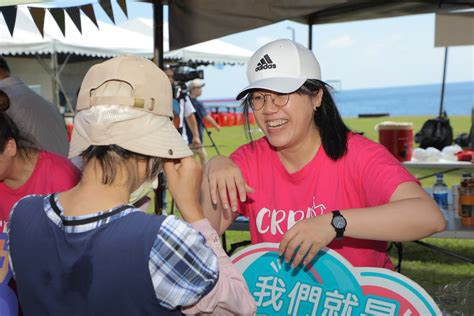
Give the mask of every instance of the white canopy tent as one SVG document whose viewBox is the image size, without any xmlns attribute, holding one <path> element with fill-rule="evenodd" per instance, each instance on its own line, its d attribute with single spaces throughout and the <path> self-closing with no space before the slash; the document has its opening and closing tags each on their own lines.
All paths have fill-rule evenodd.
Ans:
<svg viewBox="0 0 474 316">
<path fill-rule="evenodd" d="M 44 39 L 40 34 L 29 13 L 27 8 L 20 6 L 18 10 L 16 24 L 13 38 L 9 33 L 6 23 L 0 19 L 0 46 L 0 52 L 5 55 L 22 55 L 59 53 L 72 54 L 95 57 L 112 57 L 123 53 L 138 55 L 150 58 L 153 56 L 153 19 L 140 18 L 127 21 L 118 26 L 98 21 L 99 29 L 85 15 L 81 15 L 82 29 L 82 35 L 67 14 L 65 15 L 66 31 L 65 37 L 50 14 L 45 14 Z M 244 64 L 251 55 L 250 51 L 216 39 L 169 52 L 168 36 L 165 36 L 165 59 L 189 61 L 201 61 L 209 63 L 236 64 Z M 165 34 L 167 34 L 167 24 L 165 24 Z"/>
<path fill-rule="evenodd" d="M 99 30 L 87 16 L 81 14 L 82 35 L 67 14 L 65 16 L 66 36 L 63 35 L 50 13 L 45 14 L 44 39 L 38 30 L 31 17 L 27 7 L 19 6 L 13 38 L 10 34 L 1 14 L 0 17 L 0 55 L 4 56 L 10 64 L 13 74 L 29 85 L 35 87 L 39 93 L 56 104 L 60 103 L 59 90 L 64 95 L 67 105 L 71 108 L 81 81 L 88 68 L 102 59 L 124 54 L 132 54 L 149 58 L 153 57 L 152 19 L 132 21 L 122 27 L 98 21 Z M 206 42 L 167 53 L 165 59 L 176 61 L 228 64 L 243 64 L 252 55 L 250 51 L 216 40 Z M 7 58 L 14 55 L 16 58 Z"/>
<path fill-rule="evenodd" d="M 44 39 L 33 21 L 27 7 L 19 6 L 18 8 L 15 29 L 12 37 L 9 32 L 6 23 L 2 23 L 3 16 L 0 20 L 0 54 L 4 56 L 17 56 L 18 58 L 8 59 L 14 74 L 30 85 L 37 87 L 38 92 L 55 104 L 59 104 L 61 91 L 69 108 L 72 109 L 72 101 L 87 69 L 101 58 L 107 58 L 122 54 L 130 54 L 151 57 L 149 38 L 100 21 L 98 21 L 99 29 L 85 16 L 81 15 L 82 35 L 70 18 L 65 14 L 66 36 L 63 35 L 53 18 L 48 12 L 45 16 L 44 33 Z M 81 56 L 78 64 L 65 67 L 72 56 L 76 57 Z"/>
<path fill-rule="evenodd" d="M 252 54 L 251 51 L 216 39 L 189 46 L 184 48 L 171 51 L 169 49 L 168 23 L 165 22 L 163 26 L 164 34 L 164 60 L 177 60 L 185 62 L 198 62 L 221 64 L 245 64 Z M 128 30 L 133 31 L 151 38 L 153 37 L 153 20 L 150 18 L 136 18 L 138 19 L 128 20 L 118 26 Z"/>
<path fill-rule="evenodd" d="M 65 14 L 66 32 L 66 36 L 63 35 L 53 18 L 50 14 L 45 14 L 44 39 L 31 18 L 27 8 L 22 6 L 18 7 L 16 23 L 13 37 L 9 34 L 6 23 L 0 23 L 0 52 L 5 55 L 23 55 L 46 54 L 60 53 L 96 57 L 110 57 L 125 53 L 151 57 L 151 51 L 149 47 L 149 38 L 117 27 L 113 25 L 98 21 L 99 29 L 84 15 L 81 16 L 82 28 L 82 35 L 69 17 Z"/>
</svg>

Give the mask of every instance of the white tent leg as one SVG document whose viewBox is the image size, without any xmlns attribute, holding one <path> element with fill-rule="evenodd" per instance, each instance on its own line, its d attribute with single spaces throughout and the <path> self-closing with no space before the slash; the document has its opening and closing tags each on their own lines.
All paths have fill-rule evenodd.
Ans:
<svg viewBox="0 0 474 316">
<path fill-rule="evenodd" d="M 71 56 L 71 54 L 67 55 L 65 60 L 60 69 L 56 71 L 56 75 L 53 74 L 53 70 L 49 67 L 46 64 L 39 56 L 40 55 L 36 54 L 36 58 L 38 62 L 43 68 L 51 77 L 53 86 L 53 100 L 56 95 L 57 99 L 54 101 L 59 108 L 59 91 L 62 92 L 66 100 L 66 104 L 68 108 L 71 113 L 75 113 L 74 109 L 73 109 L 71 101 L 65 92 L 65 90 L 60 80 L 59 74 L 60 75 Z M 57 56 L 56 58 L 56 67 L 57 65 Z"/>
<path fill-rule="evenodd" d="M 59 88 L 57 82 L 58 82 L 57 77 L 58 79 L 58 67 L 57 54 L 54 50 L 51 55 L 50 67 L 51 71 L 52 81 L 52 90 L 53 102 L 58 108 L 58 110 L 60 106 L 59 97 Z"/>
</svg>

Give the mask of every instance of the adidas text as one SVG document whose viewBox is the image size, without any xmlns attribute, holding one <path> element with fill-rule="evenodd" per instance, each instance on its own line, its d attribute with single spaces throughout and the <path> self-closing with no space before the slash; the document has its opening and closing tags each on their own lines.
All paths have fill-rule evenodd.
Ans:
<svg viewBox="0 0 474 316">
<path fill-rule="evenodd" d="M 276 64 L 266 64 L 262 65 L 259 65 L 259 66 L 255 68 L 255 72 L 257 72 L 264 69 L 271 69 L 276 68 Z"/>
</svg>

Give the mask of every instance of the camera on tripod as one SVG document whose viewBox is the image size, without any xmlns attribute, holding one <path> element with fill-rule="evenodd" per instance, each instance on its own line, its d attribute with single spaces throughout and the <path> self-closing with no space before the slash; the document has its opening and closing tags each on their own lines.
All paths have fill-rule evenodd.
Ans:
<svg viewBox="0 0 474 316">
<path fill-rule="evenodd" d="M 204 74 L 203 70 L 193 70 L 195 71 L 183 72 L 177 72 L 177 70 L 174 74 L 174 80 L 177 82 L 183 82 L 183 83 L 196 79 L 204 79 Z"/>
<path fill-rule="evenodd" d="M 186 68 L 196 69 L 199 65 L 192 63 L 180 63 L 180 64 L 173 66 L 174 70 L 174 74 L 173 78 L 175 82 L 173 86 L 173 94 L 176 99 L 181 100 L 185 99 L 188 93 L 187 87 L 186 83 L 195 79 L 204 79 L 204 74 L 203 70 L 197 70 L 185 71 Z"/>
</svg>

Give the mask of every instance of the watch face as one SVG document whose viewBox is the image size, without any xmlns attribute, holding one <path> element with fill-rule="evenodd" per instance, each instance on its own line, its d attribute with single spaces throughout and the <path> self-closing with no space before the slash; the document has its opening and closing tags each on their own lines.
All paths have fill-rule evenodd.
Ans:
<svg viewBox="0 0 474 316">
<path fill-rule="evenodd" d="M 341 216 L 337 216 L 333 218 L 333 224 L 335 228 L 340 229 L 344 228 L 346 225 L 346 220 Z"/>
</svg>

